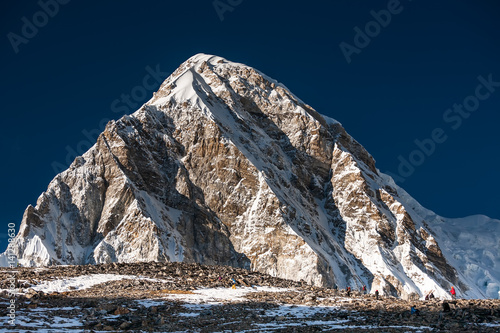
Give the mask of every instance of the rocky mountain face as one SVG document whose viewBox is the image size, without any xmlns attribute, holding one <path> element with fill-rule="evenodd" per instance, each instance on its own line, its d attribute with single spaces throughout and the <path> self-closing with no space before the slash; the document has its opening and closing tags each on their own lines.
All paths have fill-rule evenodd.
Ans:
<svg viewBox="0 0 500 333">
<path fill-rule="evenodd" d="M 26 209 L 18 236 L 14 239 L 14 251 L 23 265 L 37 266 L 59 264 L 159 261 L 228 265 L 250 269 L 282 278 L 304 281 L 319 286 L 359 287 L 366 284 L 371 290 L 404 297 L 433 290 L 436 296 L 445 296 L 452 285 L 464 297 L 494 297 L 500 288 L 500 242 L 495 236 L 500 230 L 500 221 L 478 216 L 460 220 L 444 219 L 423 208 L 387 176 L 379 172 L 371 155 L 347 133 L 337 121 L 321 115 L 294 95 L 283 85 L 252 68 L 214 56 L 199 54 L 187 60 L 163 83 L 152 99 L 133 114 L 109 123 L 93 147 L 51 182 L 34 207 L 30 206 Z"/>
</svg>

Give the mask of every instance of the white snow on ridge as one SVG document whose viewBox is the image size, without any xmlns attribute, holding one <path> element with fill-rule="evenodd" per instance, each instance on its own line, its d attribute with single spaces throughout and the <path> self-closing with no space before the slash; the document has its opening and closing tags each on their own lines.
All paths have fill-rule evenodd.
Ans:
<svg viewBox="0 0 500 333">
<path fill-rule="evenodd" d="M 481 289 L 482 297 L 493 298 L 499 297 L 500 289 L 500 281 L 497 280 L 500 275 L 500 240 L 498 237 L 500 234 L 500 221 L 491 219 L 484 216 L 478 215 L 464 218 L 454 219 L 444 219 L 444 223 L 436 223 L 431 226 L 436 233 L 439 243 L 448 260 L 469 282 L 469 286 L 477 286 Z"/>
<path fill-rule="evenodd" d="M 322 114 L 321 116 L 324 118 L 328 125 L 334 125 L 338 124 L 340 125 L 342 124 L 338 121 L 330 117 L 326 116 Z"/>
<path fill-rule="evenodd" d="M 459 297 L 474 298 L 485 298 L 500 299 L 500 237 L 500 220 L 495 220 L 483 215 L 476 215 L 463 218 L 445 218 L 423 207 L 403 189 L 397 185 L 390 176 L 380 173 L 383 180 L 392 187 L 396 188 L 401 202 L 409 213 L 416 216 L 428 224 L 440 248 L 449 264 L 456 269 L 457 273 L 470 289 L 463 295 L 458 295 Z"/>
<path fill-rule="evenodd" d="M 242 63 L 233 62 L 219 56 L 201 53 L 199 53 L 188 59 L 185 63 L 193 62 L 194 66 L 189 67 L 186 71 L 178 75 L 174 82 L 177 85 L 173 92 L 167 97 L 162 98 L 156 101 L 154 104 L 161 104 L 168 100 L 173 96 L 179 101 L 186 100 L 190 100 L 197 105 L 196 94 L 193 90 L 192 83 L 196 82 L 192 76 L 192 72 L 189 76 L 192 80 L 191 82 L 186 81 L 185 73 L 193 69 L 198 70 L 202 63 L 206 62 L 213 66 L 228 66 L 252 69 L 268 81 L 284 89 L 300 103 L 305 104 L 304 102 L 282 83 L 270 77 L 264 73 L 252 67 Z M 323 115 L 321 115 L 325 120 L 328 125 L 340 124 L 337 120 Z M 183 92 L 181 97 L 178 92 L 184 90 L 184 89 L 189 93 Z M 313 116 L 304 110 L 303 110 L 308 116 Z M 181 77 L 184 77 L 181 81 Z M 182 82 L 182 84 L 178 83 Z"/>
</svg>

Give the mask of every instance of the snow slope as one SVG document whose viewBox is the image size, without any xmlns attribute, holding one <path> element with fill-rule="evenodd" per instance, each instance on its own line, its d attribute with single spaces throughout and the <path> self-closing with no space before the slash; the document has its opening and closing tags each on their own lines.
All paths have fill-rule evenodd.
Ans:
<svg viewBox="0 0 500 333">
<path fill-rule="evenodd" d="M 483 298 L 500 298 L 500 220 L 492 219 L 483 215 L 477 215 L 455 219 L 441 217 L 431 211 L 424 208 L 404 190 L 398 187 L 398 193 L 407 208 L 428 222 L 443 253 L 452 266 L 456 268 L 458 272 L 467 283 L 478 287 L 477 293 L 472 297 Z M 385 175 L 386 181 L 397 187 L 392 179 Z"/>
</svg>

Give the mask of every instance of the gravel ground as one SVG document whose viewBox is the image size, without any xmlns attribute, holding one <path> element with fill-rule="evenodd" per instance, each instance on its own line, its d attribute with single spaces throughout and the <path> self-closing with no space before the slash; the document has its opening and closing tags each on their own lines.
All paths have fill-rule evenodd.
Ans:
<svg viewBox="0 0 500 333">
<path fill-rule="evenodd" d="M 61 266 L 46 268 L 19 268 L 15 274 L 21 292 L 16 298 L 15 326 L 9 325 L 8 308 L 10 300 L 7 290 L 0 292 L 0 332 L 243 332 L 325 332 L 342 330 L 349 332 L 500 332 L 500 300 L 408 301 L 384 296 L 377 300 L 374 296 L 353 292 L 349 298 L 342 292 L 330 289 L 313 287 L 304 283 L 280 279 L 259 273 L 231 267 L 178 263 L 142 263 L 137 264 L 111 264 L 92 266 Z M 3 269 L 0 273 L 0 288 L 8 289 L 8 278 L 12 274 Z M 419 315 L 410 315 L 409 309 L 413 305 L 421 311 Z M 443 312 L 443 302 L 450 304 L 450 312 Z"/>
</svg>

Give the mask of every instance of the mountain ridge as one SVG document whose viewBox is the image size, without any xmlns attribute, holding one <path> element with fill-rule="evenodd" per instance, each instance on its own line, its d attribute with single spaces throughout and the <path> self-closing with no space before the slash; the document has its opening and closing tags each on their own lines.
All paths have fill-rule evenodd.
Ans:
<svg viewBox="0 0 500 333">
<path fill-rule="evenodd" d="M 453 284 L 465 297 L 493 297 L 500 287 L 500 245 L 483 234 L 477 235 L 469 232 L 456 220 L 442 218 L 421 206 L 387 176 L 379 172 L 371 155 L 347 133 L 339 122 L 320 114 L 293 94 L 283 85 L 250 67 L 210 55 L 198 54 L 185 61 L 160 87 L 150 100 L 133 114 L 109 123 L 92 148 L 74 161 L 68 170 L 56 176 L 34 206 L 27 207 L 19 233 L 14 242 L 15 251 L 24 265 L 145 261 L 181 261 L 229 265 L 248 268 L 284 278 L 301 279 L 316 285 L 360 286 L 365 284 L 386 293 L 406 297 L 434 290 L 439 296 L 446 297 L 448 288 Z M 473 243 L 474 236 L 487 240 L 488 248 L 477 246 L 473 254 L 453 243 L 453 237 Z M 451 223 L 460 230 L 459 236 L 442 229 L 444 223 Z M 487 218 L 483 223 L 498 231 L 499 221 Z"/>
</svg>

